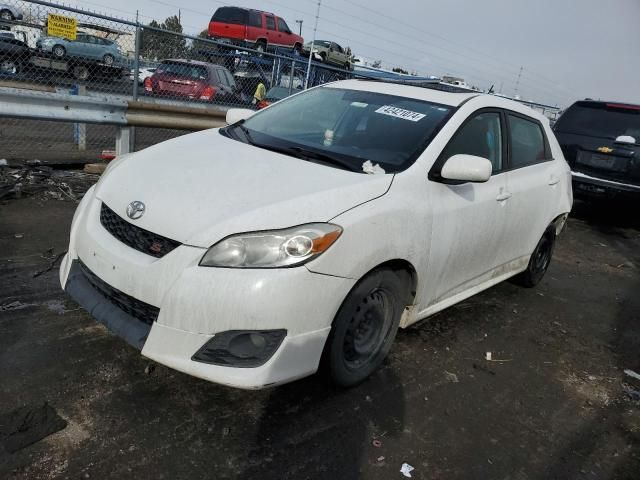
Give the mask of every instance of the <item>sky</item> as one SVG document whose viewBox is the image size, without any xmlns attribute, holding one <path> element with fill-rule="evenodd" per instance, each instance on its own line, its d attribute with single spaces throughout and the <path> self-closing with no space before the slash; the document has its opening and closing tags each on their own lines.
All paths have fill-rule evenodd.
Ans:
<svg viewBox="0 0 640 480">
<path fill-rule="evenodd" d="M 385 68 L 400 67 L 426 75 L 452 75 L 464 78 L 470 84 L 486 90 L 493 84 L 495 91 L 508 95 L 518 94 L 522 99 L 565 107 L 577 99 L 589 98 L 640 103 L 640 0 L 331 0 L 321 0 L 316 39 L 333 40 L 345 47 L 350 46 L 354 54 L 373 59 L 381 59 Z M 302 33 L 306 41 L 312 40 L 318 0 L 190 0 L 71 0 L 70 5 L 131 19 L 138 9 L 143 22 L 148 23 L 152 18 L 160 21 L 180 11 L 185 33 L 196 34 L 205 29 L 216 7 L 234 5 L 269 11 L 284 18 L 293 31 L 299 30 L 295 20 L 303 20 Z"/>
</svg>

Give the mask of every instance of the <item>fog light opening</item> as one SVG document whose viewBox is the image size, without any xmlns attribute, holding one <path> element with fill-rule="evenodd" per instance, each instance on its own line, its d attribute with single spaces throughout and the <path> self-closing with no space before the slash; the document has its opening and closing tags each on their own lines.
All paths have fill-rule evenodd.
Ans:
<svg viewBox="0 0 640 480">
<path fill-rule="evenodd" d="M 267 362 L 279 347 L 286 335 L 286 330 L 280 328 L 279 330 L 229 331 L 218 333 L 197 351 L 192 357 L 193 361 L 217 365 L 235 367 L 255 367 L 260 366 Z"/>
</svg>

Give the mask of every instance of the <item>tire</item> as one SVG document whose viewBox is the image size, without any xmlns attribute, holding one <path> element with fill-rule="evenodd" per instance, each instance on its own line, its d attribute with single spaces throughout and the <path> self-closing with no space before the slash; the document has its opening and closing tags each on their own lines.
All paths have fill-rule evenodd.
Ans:
<svg viewBox="0 0 640 480">
<path fill-rule="evenodd" d="M 0 19 L 6 21 L 13 21 L 16 19 L 11 11 L 7 9 L 4 9 L 0 11 Z"/>
<path fill-rule="evenodd" d="M 103 63 L 107 66 L 111 66 L 114 64 L 115 60 L 114 56 L 110 54 L 106 54 L 103 58 Z"/>
<path fill-rule="evenodd" d="M 321 57 L 321 61 L 322 63 L 326 63 L 326 53 L 324 52 L 320 52 L 319 55 Z"/>
<path fill-rule="evenodd" d="M 266 52 L 267 45 L 266 41 L 262 40 L 258 40 L 253 48 L 261 54 L 265 52 Z"/>
<path fill-rule="evenodd" d="M 300 56 L 303 54 L 302 49 L 302 45 L 298 43 L 296 43 L 293 48 L 293 53 L 299 56 Z"/>
<path fill-rule="evenodd" d="M 4 60 L 0 61 L 0 73 L 14 75 L 18 73 L 19 71 L 19 67 L 17 63 L 15 61 L 11 60 Z"/>
<path fill-rule="evenodd" d="M 58 58 L 62 58 L 66 56 L 66 49 L 61 45 L 55 45 L 52 49 L 52 53 L 54 57 Z"/>
<path fill-rule="evenodd" d="M 74 77 L 75 78 L 79 80 L 87 80 L 89 77 L 89 71 L 87 67 L 81 66 L 77 66 L 75 67 L 74 67 L 72 72 Z"/>
<path fill-rule="evenodd" d="M 331 382 L 344 387 L 355 386 L 364 380 L 378 368 L 388 353 L 395 338 L 401 317 L 409 297 L 409 284 L 400 274 L 388 269 L 380 269 L 372 272 L 362 279 L 352 290 L 342 304 L 335 318 L 323 352 L 322 365 Z"/>
<path fill-rule="evenodd" d="M 533 252 L 530 259 L 526 270 L 514 277 L 514 282 L 519 285 L 528 288 L 534 287 L 541 281 L 549 266 L 555 246 L 556 235 L 554 227 L 549 227 L 541 238 Z"/>
</svg>

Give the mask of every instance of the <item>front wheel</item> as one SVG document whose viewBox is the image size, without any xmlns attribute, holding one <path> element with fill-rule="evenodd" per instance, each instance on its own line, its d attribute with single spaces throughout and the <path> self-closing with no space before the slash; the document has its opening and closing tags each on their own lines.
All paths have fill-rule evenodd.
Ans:
<svg viewBox="0 0 640 480">
<path fill-rule="evenodd" d="M 0 73 L 9 74 L 14 75 L 18 73 L 18 65 L 15 61 L 11 60 L 2 60 L 4 61 L 0 61 Z"/>
<path fill-rule="evenodd" d="M 108 54 L 103 57 L 103 63 L 107 66 L 111 66 L 113 65 L 115 60 L 113 55 Z"/>
<path fill-rule="evenodd" d="M 62 58 L 66 55 L 66 51 L 64 47 L 60 45 L 55 45 L 52 50 L 53 55 L 58 58 Z"/>
<path fill-rule="evenodd" d="M 518 275 L 514 279 L 515 283 L 528 288 L 533 287 L 541 281 L 549 266 L 555 246 L 556 234 L 554 227 L 549 227 L 540 240 L 531 256 L 526 270 Z"/>
<path fill-rule="evenodd" d="M 323 353 L 323 365 L 333 383 L 347 387 L 356 385 L 364 380 L 378 368 L 388 353 L 396 335 L 402 313 L 408 301 L 408 285 L 395 271 L 385 269 L 375 271 L 363 278 L 348 295 L 336 316 Z"/>
</svg>

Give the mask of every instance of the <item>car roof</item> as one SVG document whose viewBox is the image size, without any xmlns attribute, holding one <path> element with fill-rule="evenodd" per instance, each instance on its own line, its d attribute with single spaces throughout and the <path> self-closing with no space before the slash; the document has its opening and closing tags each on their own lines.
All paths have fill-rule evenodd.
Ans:
<svg viewBox="0 0 640 480">
<path fill-rule="evenodd" d="M 456 93 L 418 86 L 388 82 L 365 80 L 343 80 L 324 85 L 328 87 L 370 91 L 384 94 L 400 96 L 431 102 L 454 107 L 458 107 L 472 99 L 478 99 L 481 107 L 491 107 L 502 108 L 517 112 L 542 121 L 547 121 L 546 117 L 533 109 L 519 102 L 505 98 L 479 92 L 469 93 Z"/>
<path fill-rule="evenodd" d="M 573 103 L 576 104 L 581 104 L 604 105 L 615 105 L 623 107 L 629 107 L 633 109 L 640 108 L 640 104 L 636 104 L 627 102 L 619 101 L 605 101 L 599 100 L 585 99 L 583 100 L 579 100 Z"/>
<path fill-rule="evenodd" d="M 163 63 L 168 62 L 185 64 L 202 66 L 212 68 L 227 69 L 220 65 L 207 62 L 187 59 L 176 59 L 170 58 L 172 59 L 164 59 L 160 62 Z"/>
</svg>

